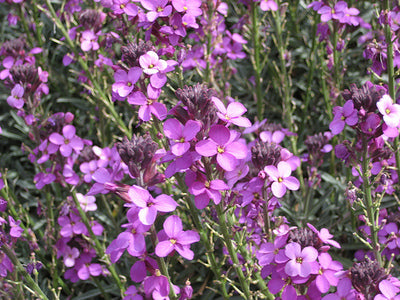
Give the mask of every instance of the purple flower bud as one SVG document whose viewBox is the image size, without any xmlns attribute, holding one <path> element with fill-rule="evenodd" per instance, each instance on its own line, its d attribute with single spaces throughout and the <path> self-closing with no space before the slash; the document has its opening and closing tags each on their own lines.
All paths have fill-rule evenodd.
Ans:
<svg viewBox="0 0 400 300">
<path fill-rule="evenodd" d="M 379 289 L 378 286 L 380 282 L 388 278 L 389 276 L 384 268 L 380 267 L 378 261 L 367 259 L 360 263 L 355 263 L 350 270 L 350 275 L 353 287 L 362 294 L 367 297 L 379 293 Z"/>
</svg>

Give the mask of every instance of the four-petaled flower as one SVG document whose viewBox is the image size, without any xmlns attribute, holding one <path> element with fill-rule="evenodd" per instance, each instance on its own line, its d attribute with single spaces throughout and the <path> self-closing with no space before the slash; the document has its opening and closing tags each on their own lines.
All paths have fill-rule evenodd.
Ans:
<svg viewBox="0 0 400 300">
<path fill-rule="evenodd" d="M 269 176 L 269 178 L 272 182 L 271 188 L 272 192 L 275 197 L 280 198 L 285 195 L 287 189 L 292 190 L 297 190 L 300 186 L 298 179 L 290 175 L 292 170 L 290 164 L 284 161 L 278 163 L 277 167 L 270 165 L 265 167 L 264 170 Z"/>
<path fill-rule="evenodd" d="M 165 232 L 160 232 L 160 237 L 164 234 L 165 239 L 159 242 L 156 247 L 155 252 L 157 256 L 161 257 L 165 257 L 174 250 L 175 250 L 183 257 L 189 260 L 193 260 L 194 254 L 190 249 L 190 244 L 200 241 L 200 235 L 196 232 L 191 230 L 187 231 L 183 231 L 181 219 L 177 215 L 173 215 L 168 217 L 165 221 L 163 227 Z"/>
<path fill-rule="evenodd" d="M 383 116 L 383 119 L 387 126 L 392 127 L 396 127 L 399 125 L 400 121 L 400 105 L 398 104 L 394 104 L 393 101 L 389 95 L 383 95 L 383 96 L 376 104 L 379 111 Z"/>
</svg>

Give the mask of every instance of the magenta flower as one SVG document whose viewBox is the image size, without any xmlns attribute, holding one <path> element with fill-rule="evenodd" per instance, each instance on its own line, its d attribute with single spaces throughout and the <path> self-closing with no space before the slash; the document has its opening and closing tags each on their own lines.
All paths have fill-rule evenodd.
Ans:
<svg viewBox="0 0 400 300">
<path fill-rule="evenodd" d="M 140 105 L 138 114 L 140 119 L 146 122 L 150 120 L 152 114 L 158 118 L 159 120 L 163 120 L 167 114 L 167 110 L 164 104 L 156 101 L 160 94 L 161 90 L 153 88 L 151 84 L 147 86 L 147 92 L 148 98 L 140 91 L 135 92 L 128 97 L 128 103 L 132 105 Z"/>
<path fill-rule="evenodd" d="M 175 210 L 178 205 L 171 197 L 164 194 L 159 195 L 154 199 L 147 190 L 142 188 L 138 186 L 133 186 L 129 189 L 128 194 L 134 204 L 140 209 L 139 214 L 139 220 L 145 225 L 152 225 L 156 218 L 158 211 L 163 212 L 171 212 Z"/>
<path fill-rule="evenodd" d="M 116 93 L 121 97 L 125 98 L 126 97 L 133 91 L 135 83 L 138 81 L 142 73 L 142 70 L 138 67 L 134 67 L 130 69 L 128 73 L 127 72 L 123 70 L 119 70 L 115 72 L 114 76 L 115 82 L 112 86 L 112 91 Z"/>
<path fill-rule="evenodd" d="M 344 1 L 340 1 L 335 4 L 334 8 L 325 5 L 321 7 L 318 11 L 319 14 L 321 14 L 321 20 L 322 22 L 326 22 L 332 19 L 338 20 L 345 16 L 345 11 L 347 8 L 347 3 Z"/>
<path fill-rule="evenodd" d="M 377 114 L 373 113 L 371 114 L 370 114 L 364 122 L 360 124 L 361 131 L 366 134 L 369 135 L 374 135 L 379 126 L 381 122 L 381 119 Z"/>
<path fill-rule="evenodd" d="M 285 195 L 287 189 L 292 190 L 297 190 L 300 186 L 298 179 L 290 175 L 292 171 L 290 164 L 284 161 L 279 162 L 277 167 L 270 165 L 265 167 L 264 170 L 269 176 L 269 177 L 272 182 L 271 188 L 272 192 L 275 197 L 280 198 Z"/>
<path fill-rule="evenodd" d="M 148 51 L 147 53 L 141 56 L 140 55 L 139 61 L 140 65 L 142 68 L 144 73 L 148 75 L 152 75 L 157 73 L 166 69 L 168 65 L 166 61 L 161 59 L 159 59 L 158 54 L 153 51 Z"/>
<path fill-rule="evenodd" d="M 164 124 L 164 132 L 167 137 L 172 140 L 171 151 L 175 156 L 180 156 L 187 152 L 190 148 L 190 141 L 193 140 L 201 128 L 201 123 L 197 121 L 188 120 L 184 126 L 176 119 L 168 119 Z"/>
<path fill-rule="evenodd" d="M 112 3 L 111 9 L 111 11 L 112 9 L 114 14 L 119 15 L 124 13 L 128 15 L 128 16 L 135 17 L 138 13 L 138 7 L 134 4 L 129 1 L 131 0 L 113 0 L 113 5 Z"/>
<path fill-rule="evenodd" d="M 268 10 L 276 11 L 278 10 L 278 6 L 276 2 L 272 0 L 261 0 L 260 5 L 260 9 L 263 11 L 270 11 Z"/>
<path fill-rule="evenodd" d="M 220 190 L 228 190 L 229 188 L 225 182 L 221 180 L 216 179 L 216 180 L 202 182 L 200 181 L 196 181 L 189 187 L 189 191 L 195 196 L 195 204 L 198 209 L 202 209 L 206 207 L 211 199 L 213 200 L 215 204 L 219 204 L 221 200 L 221 195 Z"/>
<path fill-rule="evenodd" d="M 155 249 L 156 255 L 160 257 L 165 257 L 174 250 L 175 250 L 183 257 L 189 260 L 193 260 L 194 254 L 190 249 L 190 244 L 200 241 L 200 235 L 196 232 L 191 230 L 187 231 L 183 231 L 182 226 L 182 221 L 177 215 L 173 215 L 168 217 L 165 221 L 163 226 L 166 239 L 158 243 Z"/>
<path fill-rule="evenodd" d="M 93 50 L 95 51 L 99 49 L 99 45 L 97 41 L 98 40 L 98 36 L 92 31 L 90 30 L 86 30 L 82 32 L 81 39 L 81 49 L 86 52 L 87 51 Z"/>
<path fill-rule="evenodd" d="M 46 138 L 39 146 L 38 148 L 41 152 L 42 150 L 42 155 L 37 161 L 38 164 L 41 164 L 49 160 L 50 155 L 55 153 L 58 150 L 59 146 L 49 142 L 48 141 Z"/>
<path fill-rule="evenodd" d="M 322 228 L 321 231 L 318 231 L 312 224 L 308 223 L 307 222 L 308 227 L 315 233 L 316 233 L 321 241 L 326 244 L 329 244 L 335 247 L 340 249 L 341 247 L 339 243 L 331 239 L 333 237 L 326 228 Z"/>
<path fill-rule="evenodd" d="M 83 142 L 80 138 L 75 135 L 76 131 L 75 127 L 72 125 L 65 125 L 62 130 L 63 134 L 64 135 L 60 135 L 60 134 L 56 132 L 52 133 L 49 137 L 49 141 L 54 144 L 60 146 L 59 150 L 61 154 L 65 157 L 69 157 L 71 154 L 73 149 L 77 152 L 78 152 L 83 149 Z"/>
<path fill-rule="evenodd" d="M 15 221 L 13 217 L 12 216 L 8 216 L 10 228 L 10 232 L 9 233 L 11 237 L 17 238 L 21 237 L 22 234 L 24 230 L 20 226 L 21 220 Z"/>
<path fill-rule="evenodd" d="M 84 223 L 81 220 L 80 216 L 77 215 L 73 213 L 70 213 L 69 216 L 60 216 L 58 219 L 58 223 L 61 227 L 60 234 L 63 237 L 71 237 L 74 235 L 84 234 L 87 233 L 87 230 Z"/>
<path fill-rule="evenodd" d="M 244 107 L 244 105 L 238 102 L 233 102 L 229 104 L 226 109 L 225 107 L 221 100 L 215 97 L 212 97 L 212 101 L 216 106 L 219 111 L 217 114 L 220 119 L 224 121 L 228 124 L 232 123 L 238 126 L 243 127 L 251 127 L 251 122 L 246 118 L 241 116 L 248 110 Z"/>
<path fill-rule="evenodd" d="M 315 248 L 310 246 L 306 247 L 302 250 L 300 244 L 293 242 L 285 246 L 285 254 L 289 259 L 285 266 L 285 271 L 288 275 L 293 277 L 296 276 L 307 277 L 310 275 L 313 268 L 313 264 L 317 264 L 316 260 L 318 256 L 318 252 Z"/>
<path fill-rule="evenodd" d="M 150 11 L 146 13 L 147 20 L 150 22 L 154 22 L 158 17 L 166 17 L 170 15 L 172 11 L 172 7 L 171 5 L 167 5 L 169 1 L 167 0 L 141 0 L 140 2 L 145 9 L 149 10 Z"/>
<path fill-rule="evenodd" d="M 83 162 L 79 167 L 81 172 L 85 174 L 83 178 L 86 183 L 88 183 L 92 181 L 92 177 L 95 171 L 98 169 L 97 160 L 92 160 L 89 162 Z"/>
<path fill-rule="evenodd" d="M 199 16 L 203 14 L 203 12 L 201 8 L 202 1 L 200 0 L 172 0 L 172 4 L 177 11 L 183 13 L 185 13 L 191 15 L 195 17 Z"/>
<path fill-rule="evenodd" d="M 67 246 L 63 255 L 64 256 L 63 259 L 64 265 L 67 267 L 74 267 L 75 263 L 75 259 L 79 257 L 80 253 L 78 249 L 74 247 L 72 248 L 71 248 Z"/>
<path fill-rule="evenodd" d="M 383 96 L 376 104 L 379 111 L 383 116 L 383 119 L 387 126 L 392 127 L 396 127 L 399 125 L 400 121 L 400 105 L 398 104 L 394 104 L 393 101 L 389 95 L 383 95 Z"/>
<path fill-rule="evenodd" d="M 217 163 L 226 171 L 233 171 L 238 164 L 240 159 L 246 158 L 248 149 L 246 145 L 234 140 L 237 135 L 223 125 L 215 125 L 211 127 L 209 133 L 210 139 L 201 141 L 197 143 L 195 148 L 198 154 L 203 156 L 210 157 L 216 155 Z"/>
<path fill-rule="evenodd" d="M 342 265 L 338 262 L 332 260 L 331 256 L 327 253 L 321 253 L 318 258 L 320 266 L 318 274 L 316 278 L 316 285 L 318 289 L 322 294 L 328 292 L 331 286 L 337 286 L 340 277 L 334 275 L 338 272 L 343 269 Z"/>
<path fill-rule="evenodd" d="M 15 108 L 20 109 L 24 106 L 24 99 L 22 98 L 24 94 L 24 89 L 22 85 L 18 84 L 16 84 L 11 91 L 11 95 L 7 98 L 7 102 L 10 106 Z"/>
<path fill-rule="evenodd" d="M 399 287 L 394 284 L 388 280 L 384 279 L 386 280 L 382 280 L 379 284 L 379 289 L 381 293 L 375 296 L 374 300 L 400 300 L 400 293 L 399 295 L 400 290 Z"/>
<path fill-rule="evenodd" d="M 343 131 L 345 124 L 352 126 L 356 125 L 358 121 L 358 113 L 356 109 L 354 109 L 354 105 L 352 100 L 348 100 L 344 105 L 343 107 L 336 106 L 333 110 L 334 115 L 335 115 L 333 120 L 330 124 L 329 127 L 332 132 L 333 135 L 336 135 Z"/>
</svg>

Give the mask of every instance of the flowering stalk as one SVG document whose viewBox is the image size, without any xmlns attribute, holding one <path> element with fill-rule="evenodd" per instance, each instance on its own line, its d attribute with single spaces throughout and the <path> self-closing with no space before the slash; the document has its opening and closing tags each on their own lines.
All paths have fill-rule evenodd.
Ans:
<svg viewBox="0 0 400 300">
<path fill-rule="evenodd" d="M 261 74 L 262 68 L 260 62 L 260 53 L 261 49 L 260 44 L 259 23 L 258 16 L 258 3 L 251 1 L 251 12 L 252 32 L 252 36 L 254 49 L 250 53 L 254 55 L 253 60 L 252 58 L 253 67 L 255 74 L 255 79 L 256 89 L 255 93 L 257 106 L 257 116 L 259 120 L 263 120 L 264 112 L 263 97 L 262 93 Z"/>
<path fill-rule="evenodd" d="M 374 255 L 380 266 L 383 267 L 382 257 L 380 251 L 380 247 L 378 239 L 378 233 L 379 227 L 375 218 L 376 209 L 380 209 L 374 207 L 374 205 L 372 197 L 372 193 L 370 177 L 370 171 L 369 164 L 370 160 L 368 157 L 368 142 L 366 137 L 363 137 L 363 141 L 362 168 L 363 190 L 364 198 L 364 205 L 366 209 L 368 222 L 367 222 L 370 228 L 371 234 L 371 238 Z"/>
<path fill-rule="evenodd" d="M 249 283 L 245 277 L 243 272 L 237 255 L 237 251 L 234 247 L 229 233 L 225 215 L 223 205 L 223 200 L 221 203 L 215 206 L 217 213 L 221 231 L 223 236 L 223 239 L 227 248 L 233 263 L 233 266 L 239 279 L 241 286 L 243 290 L 243 296 L 247 299 L 253 299 L 253 298 L 250 292 Z"/>
<path fill-rule="evenodd" d="M 16 268 L 18 272 L 22 273 L 22 275 L 24 279 L 27 283 L 30 289 L 34 291 L 36 296 L 40 298 L 41 299 L 47 300 L 48 298 L 47 297 L 37 284 L 30 275 L 25 269 L 19 261 L 12 250 L 10 249 L 6 243 L 4 243 L 0 248 L 7 256 L 12 262 Z"/>
<path fill-rule="evenodd" d="M 295 124 L 293 118 L 293 110 L 291 100 L 292 96 L 291 87 L 291 79 L 286 68 L 285 51 L 286 47 L 286 43 L 283 39 L 283 26 L 281 18 L 281 12 L 278 8 L 278 10 L 272 12 L 274 18 L 275 24 L 276 39 L 275 42 L 279 53 L 280 69 L 280 77 L 282 89 L 281 94 L 283 98 L 283 109 L 282 113 L 287 127 L 288 127 L 290 132 L 296 132 Z M 297 168 L 297 172 L 300 183 L 301 190 L 303 195 L 305 194 L 305 188 L 304 179 L 302 173 L 301 166 Z M 290 139 L 293 154 L 298 157 L 297 141 L 297 137 L 293 134 Z M 280 1 L 278 1 L 278 6 L 280 5 Z"/>
<path fill-rule="evenodd" d="M 88 219 L 85 213 L 82 209 L 80 204 L 77 198 L 76 191 L 72 190 L 73 199 L 80 216 L 88 231 L 92 240 L 93 240 L 95 248 L 97 252 L 101 258 L 105 258 L 107 257 L 104 252 L 104 250 L 102 246 L 97 238 L 93 232 Z M 118 275 L 114 267 L 109 261 L 110 260 L 106 259 L 107 267 L 118 286 L 121 292 L 121 294 L 125 292 L 125 288 Z"/>
<path fill-rule="evenodd" d="M 168 272 L 168 269 L 165 262 L 163 257 L 161 257 L 157 256 L 157 262 L 160 269 L 161 274 L 165 276 L 168 280 L 170 286 L 169 297 L 173 300 L 177 298 L 172 284 L 171 279 Z M 155 248 L 158 243 L 157 233 L 155 228 L 154 223 L 151 227 L 150 232 L 151 230 L 151 238 L 154 248 Z"/>
<path fill-rule="evenodd" d="M 61 31 L 68 45 L 74 53 L 80 65 L 88 78 L 93 85 L 92 94 L 94 95 L 98 94 L 102 104 L 108 109 L 112 116 L 113 121 L 117 124 L 120 130 L 130 139 L 132 135 L 131 131 L 127 128 L 125 124 L 119 115 L 116 111 L 114 106 L 107 95 L 103 91 L 103 89 L 100 85 L 95 79 L 90 71 L 88 66 L 86 62 L 79 54 L 75 44 L 71 39 L 66 28 L 63 25 L 61 21 L 57 15 L 50 1 L 51 0 L 45 0 L 47 6 L 52 19 L 56 25 Z M 45 8 L 39 7 L 42 11 L 46 12 Z"/>
<path fill-rule="evenodd" d="M 387 43 L 387 60 L 388 82 L 389 94 L 392 99 L 396 99 L 395 82 L 394 72 L 393 51 L 393 43 L 391 29 L 387 19 L 387 21 L 384 26 L 386 45 Z M 399 147 L 399 137 L 397 136 L 394 140 L 394 150 L 396 162 L 397 173 L 400 179 L 400 152 L 398 151 Z M 389 0 L 384 0 L 384 9 L 385 13 L 389 12 L 390 7 Z M 388 16 L 386 13 L 386 17 L 388 18 Z"/>
<path fill-rule="evenodd" d="M 224 299 L 230 299 L 226 288 L 226 281 L 221 275 L 221 269 L 216 260 L 214 252 L 214 247 L 211 245 L 208 233 L 204 227 L 202 222 L 200 220 L 199 214 L 199 210 L 195 206 L 194 202 L 190 199 L 188 197 L 186 202 L 189 208 L 193 222 L 200 236 L 202 244 L 206 247 L 206 255 L 212 271 L 217 279 L 217 281 L 220 285 L 222 295 Z M 187 195 L 187 187 L 179 174 L 176 174 L 175 176 L 182 191 L 186 191 Z"/>
</svg>

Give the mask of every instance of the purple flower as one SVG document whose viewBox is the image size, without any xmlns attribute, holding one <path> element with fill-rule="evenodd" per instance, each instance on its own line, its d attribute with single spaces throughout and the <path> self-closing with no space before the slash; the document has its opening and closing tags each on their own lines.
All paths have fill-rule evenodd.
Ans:
<svg viewBox="0 0 400 300">
<path fill-rule="evenodd" d="M 319 236 L 318 237 L 323 243 L 332 245 L 333 246 L 340 249 L 341 247 L 339 243 L 331 239 L 333 237 L 326 228 L 322 228 L 321 231 L 318 231 L 312 224 L 308 223 L 307 222 L 308 227 L 315 233 Z"/>
<path fill-rule="evenodd" d="M 122 299 L 125 300 L 143 300 L 143 298 L 142 296 L 138 294 L 138 290 L 137 290 L 136 286 L 132 285 L 128 287 L 125 293 L 126 296 Z"/>
<path fill-rule="evenodd" d="M 328 292 L 331 286 L 337 286 L 340 277 L 334 275 L 339 271 L 342 270 L 342 265 L 338 262 L 332 260 L 331 256 L 327 253 L 321 253 L 318 258 L 319 263 L 320 265 L 319 272 L 316 278 L 316 285 L 318 289 L 322 294 Z"/>
<path fill-rule="evenodd" d="M 166 5 L 168 4 L 168 0 L 141 0 L 140 2 L 145 9 L 149 10 L 146 15 L 147 19 L 149 22 L 153 22 L 159 17 L 166 17 L 170 15 L 172 11 L 172 6 L 170 5 Z"/>
<path fill-rule="evenodd" d="M 80 171 L 85 174 L 83 178 L 86 183 L 88 183 L 92 181 L 92 176 L 97 169 L 98 169 L 97 160 L 93 160 L 89 162 L 83 162 L 80 166 Z"/>
<path fill-rule="evenodd" d="M 117 15 L 123 14 L 124 13 L 128 15 L 128 16 L 135 17 L 138 13 L 138 7 L 134 4 L 129 1 L 131 0 L 113 0 L 113 5 L 111 6 L 111 10 L 113 10 L 113 13 Z"/>
<path fill-rule="evenodd" d="M 190 141 L 193 140 L 201 128 L 201 123 L 197 121 L 190 120 L 183 126 L 178 120 L 174 119 L 168 119 L 164 124 L 164 132 L 167 137 L 172 140 L 171 151 L 175 156 L 180 156 L 187 152 L 190 148 Z"/>
<path fill-rule="evenodd" d="M 195 17 L 202 15 L 203 13 L 202 9 L 200 7 L 203 1 L 199 0 L 172 0 L 172 4 L 174 7 L 178 12 L 182 12 Z"/>
<path fill-rule="evenodd" d="M 381 119 L 377 114 L 373 113 L 371 114 L 370 114 L 364 122 L 360 124 L 361 131 L 366 134 L 371 136 L 375 134 L 376 130 L 377 130 L 379 125 L 380 125 Z"/>
<path fill-rule="evenodd" d="M 376 104 L 379 111 L 383 116 L 383 119 L 387 126 L 392 127 L 396 127 L 399 125 L 400 121 L 400 105 L 398 104 L 393 104 L 393 101 L 389 95 L 383 95 L 383 96 Z"/>
<path fill-rule="evenodd" d="M 138 67 L 132 67 L 128 72 L 121 70 L 116 71 L 114 75 L 115 82 L 112 86 L 112 90 L 116 93 L 121 97 L 125 98 L 126 97 L 133 91 L 135 83 L 138 81 L 142 73 L 142 70 Z"/>
<path fill-rule="evenodd" d="M 10 228 L 10 233 L 9 233 L 11 237 L 19 238 L 22 234 L 24 230 L 19 226 L 21 222 L 21 220 L 15 221 L 12 216 L 8 216 Z"/>
<path fill-rule="evenodd" d="M 128 103 L 132 105 L 140 105 L 138 114 L 140 119 L 146 122 L 150 120 L 152 114 L 158 118 L 159 120 L 163 120 L 167 114 L 167 110 L 164 104 L 160 103 L 156 101 L 160 94 L 161 90 L 153 88 L 151 84 L 147 86 L 147 92 L 148 98 L 140 91 L 135 92 L 128 97 Z"/>
<path fill-rule="evenodd" d="M 268 10 L 276 11 L 278 10 L 278 6 L 276 2 L 272 0 L 261 0 L 260 5 L 260 9 L 263 11 L 270 11 Z"/>
<path fill-rule="evenodd" d="M 10 272 L 14 271 L 13 270 L 13 265 L 10 259 L 2 252 L 0 252 L 0 277 L 6 277 L 7 275 L 7 271 Z"/>
<path fill-rule="evenodd" d="M 391 282 L 388 280 L 382 280 L 379 284 L 379 289 L 381 293 L 381 294 L 376 295 L 373 300 L 399 300 L 400 298 L 400 294 L 398 294 L 400 291 L 399 287 L 395 285 Z"/>
<path fill-rule="evenodd" d="M 81 194 L 82 193 L 77 193 L 76 195 L 79 202 L 83 211 L 87 212 L 88 211 L 95 211 L 97 210 L 96 199 L 94 196 L 90 196 Z"/>
<path fill-rule="evenodd" d="M 201 141 L 197 143 L 195 149 L 200 155 L 208 157 L 216 155 L 217 163 L 226 171 L 233 171 L 239 162 L 238 160 L 246 158 L 248 150 L 246 145 L 234 140 L 237 134 L 235 134 L 223 125 L 215 125 L 211 127 L 209 133 L 210 139 Z"/>
<path fill-rule="evenodd" d="M 60 134 L 56 132 L 52 133 L 49 137 L 49 141 L 54 144 L 60 146 L 59 150 L 61 154 L 65 157 L 69 157 L 71 154 L 73 149 L 77 152 L 78 152 L 83 149 L 83 142 L 80 138 L 75 135 L 76 131 L 75 127 L 72 125 L 65 125 L 62 130 L 63 134 L 64 135 L 60 135 Z"/>
<path fill-rule="evenodd" d="M 152 225 L 156 218 L 158 211 L 163 212 L 171 212 L 175 210 L 178 205 L 171 197 L 163 194 L 153 198 L 147 190 L 142 188 L 138 186 L 133 186 L 129 189 L 128 194 L 132 201 L 140 210 L 138 215 L 141 222 L 145 225 Z"/>
<path fill-rule="evenodd" d="M 157 73 L 166 69 L 168 65 L 166 61 L 161 59 L 159 59 L 158 54 L 153 51 L 148 51 L 147 53 L 141 56 L 140 55 L 139 61 L 140 65 L 142 68 L 144 73 L 148 75 L 152 75 Z"/>
<path fill-rule="evenodd" d="M 290 175 L 292 170 L 290 164 L 284 161 L 278 163 L 277 167 L 270 165 L 265 167 L 264 170 L 269 176 L 269 177 L 272 182 L 271 188 L 272 192 L 275 197 L 280 198 L 285 195 L 287 189 L 292 190 L 297 190 L 300 186 L 298 179 Z"/>
<path fill-rule="evenodd" d="M 318 252 L 315 248 L 310 246 L 306 247 L 302 250 L 300 244 L 293 242 L 285 246 L 285 254 L 289 259 L 285 266 L 285 271 L 288 275 L 293 277 L 295 276 L 308 277 L 311 273 L 314 264 L 318 256 Z"/>
<path fill-rule="evenodd" d="M 323 297 L 322 300 L 340 300 L 344 299 L 349 300 L 356 300 L 356 296 L 355 291 L 356 290 L 352 289 L 352 284 L 350 279 L 346 277 L 345 277 L 341 279 L 340 280 L 337 286 L 337 292 L 333 294 L 329 294 Z"/>
<path fill-rule="evenodd" d="M 126 249 L 131 256 L 138 257 L 143 254 L 146 249 L 146 246 L 144 234 L 150 229 L 150 225 L 143 225 L 138 216 L 138 208 L 132 208 L 128 210 L 127 216 L 129 223 L 122 225 L 122 227 L 127 228 L 125 232 L 119 234 L 117 238 L 111 242 L 111 243 L 107 248 L 105 253 L 110 255 L 110 259 L 112 263 L 117 262 Z"/>
<path fill-rule="evenodd" d="M 246 118 L 241 116 L 248 110 L 244 107 L 244 105 L 238 102 L 233 102 L 229 104 L 227 108 L 225 108 L 225 107 L 221 100 L 215 97 L 212 97 L 212 100 L 214 104 L 215 104 L 219 111 L 217 114 L 220 119 L 224 121 L 228 124 L 232 123 L 238 126 L 243 127 L 251 127 L 251 122 Z"/>
<path fill-rule="evenodd" d="M 78 249 L 74 247 L 75 248 L 71 248 L 67 246 L 63 255 L 64 256 L 63 259 L 64 265 L 67 267 L 73 267 L 75 264 L 75 259 L 79 257 L 80 253 Z"/>
<path fill-rule="evenodd" d="M 13 88 L 11 92 L 11 97 L 10 95 L 7 99 L 7 102 L 10 106 L 15 108 L 20 109 L 24 106 L 24 99 L 22 98 L 24 94 L 24 89 L 22 85 L 18 84 L 16 84 Z"/>
<path fill-rule="evenodd" d="M 344 1 L 340 1 L 335 4 L 334 8 L 325 5 L 321 7 L 318 11 L 319 14 L 321 14 L 321 20 L 322 22 L 326 22 L 332 19 L 340 20 L 345 14 L 345 10 L 347 9 L 347 3 Z"/>
<path fill-rule="evenodd" d="M 74 235 L 85 234 L 87 231 L 85 225 L 81 220 L 80 216 L 74 213 L 70 213 L 69 216 L 60 216 L 58 219 L 58 223 L 61 227 L 60 231 L 60 235 L 63 237 L 73 237 Z"/>
<path fill-rule="evenodd" d="M 58 145 L 56 145 L 50 142 L 46 139 L 39 145 L 38 149 L 41 151 L 42 151 L 42 155 L 37 161 L 38 164 L 41 164 L 49 160 L 50 155 L 55 153 L 58 149 L 59 148 Z"/>
<path fill-rule="evenodd" d="M 87 51 L 94 50 L 94 51 L 98 50 L 100 46 L 99 45 L 97 41 L 98 37 L 92 30 L 86 30 L 82 32 L 81 39 L 81 49 L 86 52 Z"/>
<path fill-rule="evenodd" d="M 352 100 L 348 100 L 344 105 L 345 106 L 341 107 L 338 106 L 333 109 L 334 117 L 333 121 L 330 123 L 329 127 L 332 132 L 333 135 L 336 135 L 343 131 L 345 124 L 352 126 L 356 125 L 358 121 L 358 113 L 356 109 L 354 109 L 354 105 Z"/>
<path fill-rule="evenodd" d="M 202 182 L 200 181 L 196 181 L 189 187 L 189 191 L 195 196 L 195 204 L 198 209 L 202 209 L 206 207 L 211 199 L 213 200 L 215 204 L 219 204 L 221 200 L 220 190 L 228 190 L 229 188 L 226 183 L 221 180 L 216 179 L 216 180 Z"/>
<path fill-rule="evenodd" d="M 160 257 L 165 257 L 174 250 L 175 250 L 183 257 L 189 260 L 193 260 L 194 254 L 190 249 L 191 244 L 199 241 L 200 237 L 198 233 L 192 230 L 188 231 L 183 231 L 182 226 L 182 221 L 177 215 L 173 215 L 168 217 L 165 221 L 163 226 L 166 239 L 159 242 L 156 247 L 155 250 L 156 255 Z"/>
</svg>

